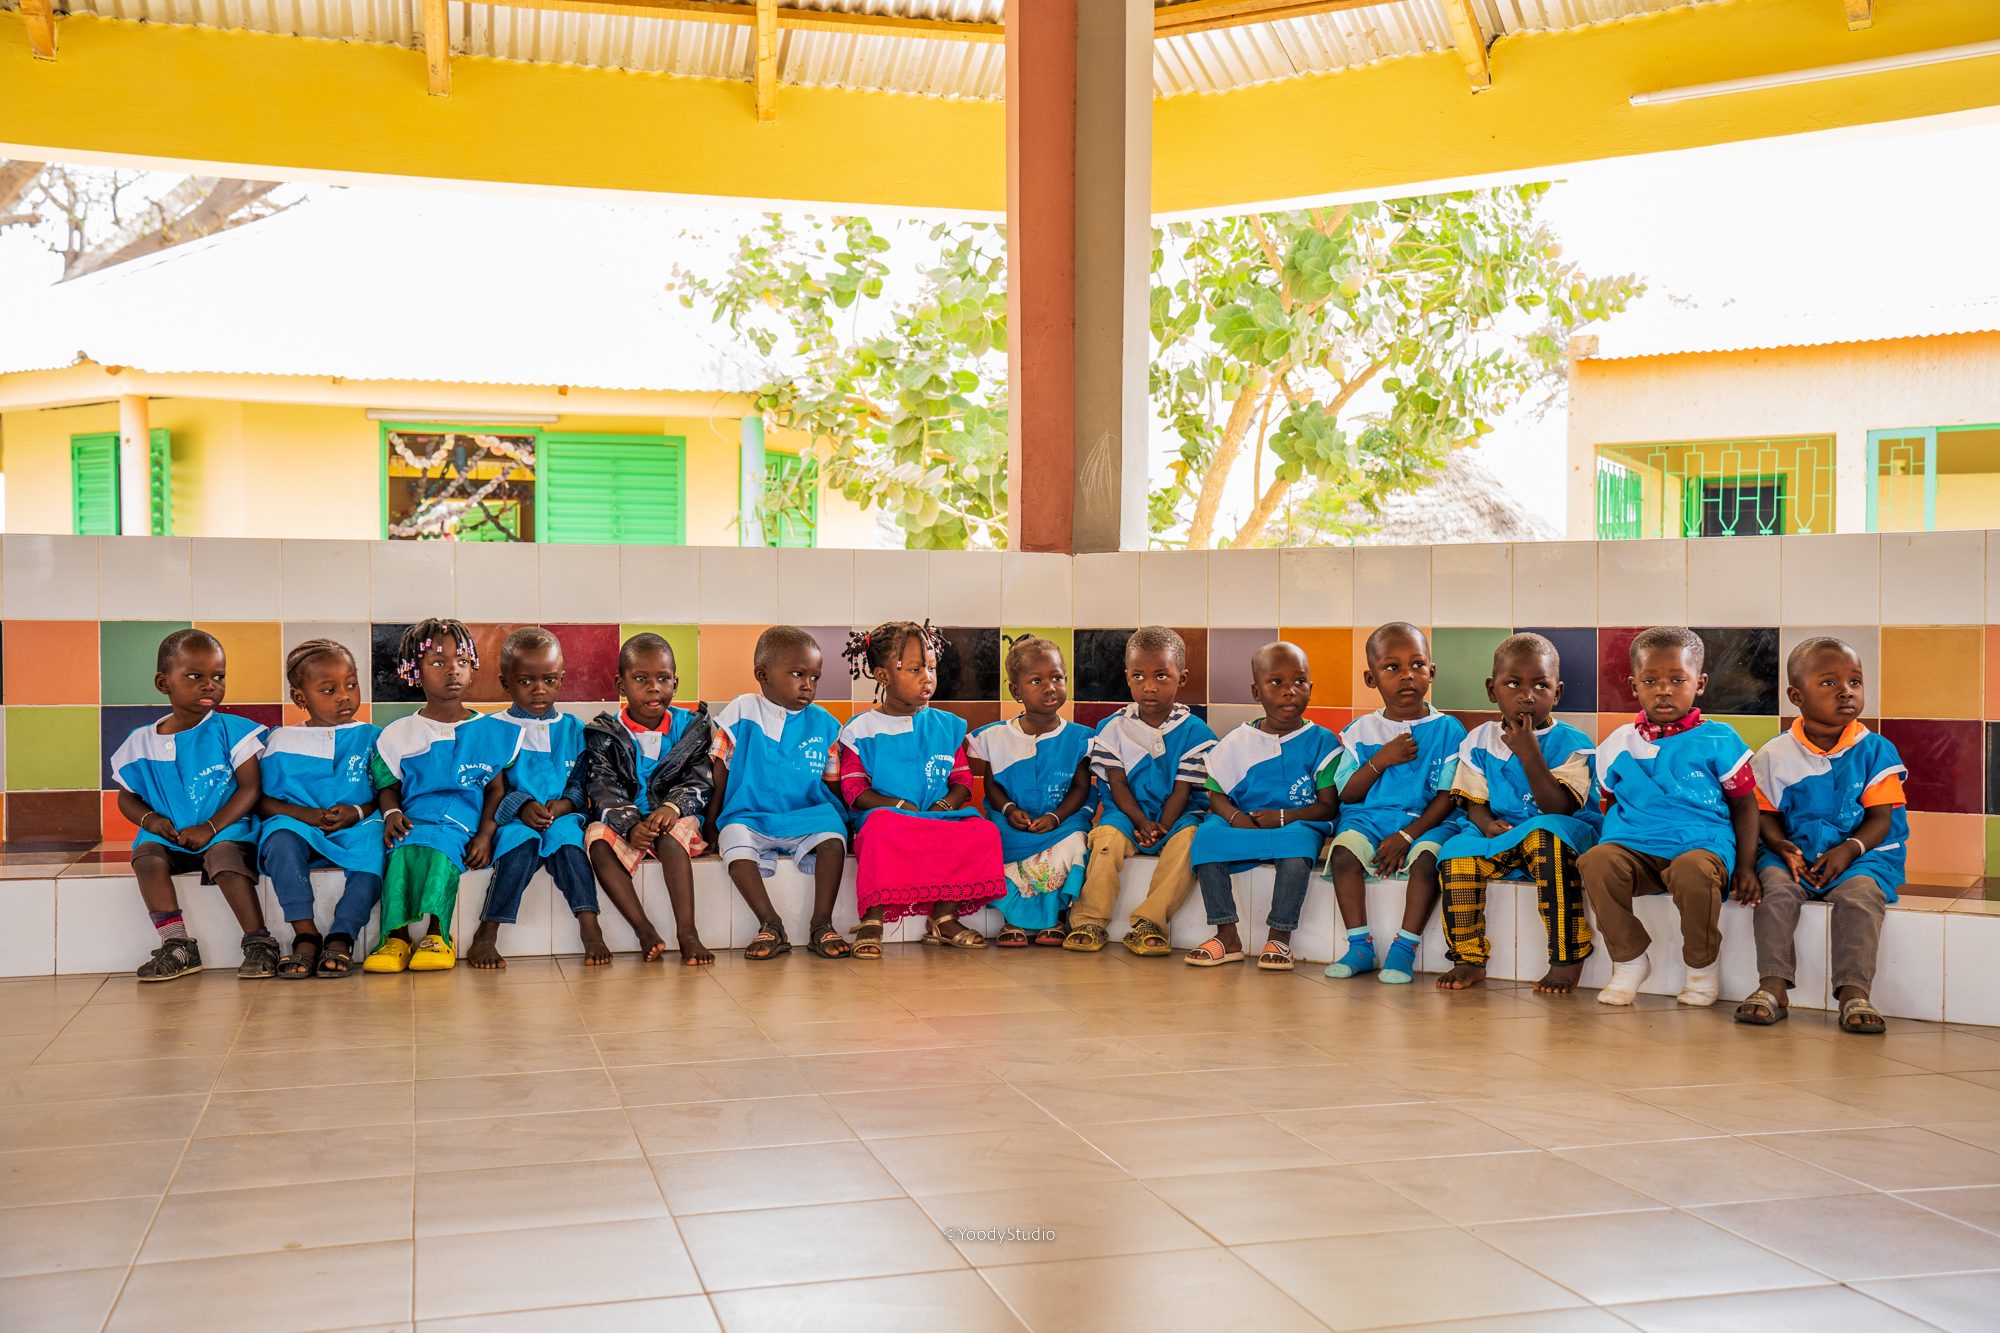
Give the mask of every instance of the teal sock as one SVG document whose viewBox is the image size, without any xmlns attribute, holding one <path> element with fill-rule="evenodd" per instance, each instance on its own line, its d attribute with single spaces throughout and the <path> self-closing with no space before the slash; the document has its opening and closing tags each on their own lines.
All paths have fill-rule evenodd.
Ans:
<svg viewBox="0 0 2000 1333">
<path fill-rule="evenodd" d="M 1406 930 L 1400 930 L 1392 943 L 1383 964 L 1378 980 L 1386 984 L 1408 984 L 1413 980 L 1417 949 L 1421 941 L 1421 937 Z"/>
<path fill-rule="evenodd" d="M 1364 926 L 1347 931 L 1348 948 L 1340 958 L 1325 969 L 1325 975 L 1330 978 L 1345 979 L 1374 970 L 1377 966 L 1371 933 Z"/>
</svg>

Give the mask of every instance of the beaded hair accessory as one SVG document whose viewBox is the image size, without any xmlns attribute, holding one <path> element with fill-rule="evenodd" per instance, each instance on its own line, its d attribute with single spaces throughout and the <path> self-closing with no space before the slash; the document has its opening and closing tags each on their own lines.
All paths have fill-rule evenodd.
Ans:
<svg viewBox="0 0 2000 1333">
<path fill-rule="evenodd" d="M 928 618 L 921 625 L 905 622 L 877 627 L 875 631 L 855 631 L 850 633 L 840 655 L 849 663 L 851 678 L 858 680 L 871 673 L 875 664 L 871 660 L 873 650 L 880 645 L 885 651 L 895 651 L 898 638 L 918 637 L 933 654 L 940 654 L 944 646 L 944 638 L 941 631 L 932 626 Z M 906 625 L 915 635 L 897 633 Z M 890 630 L 888 634 L 877 634 L 884 629 Z"/>
<path fill-rule="evenodd" d="M 405 684 L 414 687 L 421 685 L 421 662 L 429 653 L 450 643 L 455 647 L 457 656 L 468 660 L 475 671 L 479 668 L 481 662 L 475 645 L 468 640 L 459 640 L 455 636 L 444 640 L 427 638 L 415 646 L 412 654 L 398 662 L 397 675 Z"/>
</svg>

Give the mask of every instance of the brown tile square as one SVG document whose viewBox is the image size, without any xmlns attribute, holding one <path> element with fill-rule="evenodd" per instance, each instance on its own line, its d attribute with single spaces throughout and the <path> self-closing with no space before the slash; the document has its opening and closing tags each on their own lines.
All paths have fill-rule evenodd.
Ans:
<svg viewBox="0 0 2000 1333">
<path fill-rule="evenodd" d="M 1883 718 L 1978 719 L 1983 715 L 1985 626 L 1883 626 L 1881 631 L 1880 664 L 1882 679 L 1873 691 L 1877 711 Z"/>
<path fill-rule="evenodd" d="M 92 791 L 27 791 L 6 793 L 4 825 L 8 838 L 15 842 L 55 842 L 95 840 L 102 836 L 101 792 Z"/>
<path fill-rule="evenodd" d="M 4 679 L 5 704 L 91 704 L 100 701 L 98 627 L 95 621 L 53 621 L 7 620 L 0 642 L 0 679 Z"/>
<path fill-rule="evenodd" d="M 473 637 L 479 663 L 465 698 L 468 703 L 505 703 L 509 697 L 499 681 L 499 667 L 501 648 L 505 641 L 519 625 L 515 623 L 477 623 L 468 625 Z"/>
</svg>

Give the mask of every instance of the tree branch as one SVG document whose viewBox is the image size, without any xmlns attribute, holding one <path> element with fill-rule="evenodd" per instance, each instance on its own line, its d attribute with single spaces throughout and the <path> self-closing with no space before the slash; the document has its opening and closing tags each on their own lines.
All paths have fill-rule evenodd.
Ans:
<svg viewBox="0 0 2000 1333">
<path fill-rule="evenodd" d="M 1268 370 L 1253 368 L 1251 380 L 1238 395 L 1197 492 L 1195 510 L 1190 522 L 1187 544 L 1189 550 L 1205 549 L 1212 538 L 1215 518 L 1229 476 L 1233 469 L 1245 436 L 1259 403 L 1270 391 Z"/>
<path fill-rule="evenodd" d="M 17 160 L 0 160 L 0 214 L 7 214 L 21 200 L 34 185 L 43 168 L 43 163 Z M 14 215 L 9 220 L 15 222 L 25 221 L 24 215 Z"/>
</svg>

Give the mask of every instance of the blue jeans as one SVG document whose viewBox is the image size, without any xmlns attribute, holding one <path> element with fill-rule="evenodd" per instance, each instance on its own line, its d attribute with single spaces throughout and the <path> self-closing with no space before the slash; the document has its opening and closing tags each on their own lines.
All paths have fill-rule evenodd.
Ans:
<svg viewBox="0 0 2000 1333">
<path fill-rule="evenodd" d="M 536 842 L 530 841 L 516 847 L 495 861 L 481 921 L 508 924 L 515 923 L 525 891 L 537 870 L 545 865 Z M 546 866 L 557 888 L 574 914 L 599 912 L 596 881 L 584 851 L 579 847 L 563 846 L 546 857 Z"/>
<path fill-rule="evenodd" d="M 1281 858 L 1272 863 L 1276 873 L 1274 894 L 1267 924 L 1270 930 L 1296 930 L 1308 888 L 1313 863 L 1309 858 Z M 1235 924 L 1238 919 L 1233 888 L 1233 878 L 1226 863 L 1207 863 L 1196 867 L 1196 875 L 1201 888 L 1209 925 Z"/>
<path fill-rule="evenodd" d="M 314 919 L 314 897 L 309 877 L 311 869 L 331 867 L 334 863 L 317 854 L 304 837 L 289 831 L 274 832 L 261 843 L 260 856 L 262 870 L 271 880 L 283 914 L 288 921 Z M 383 881 L 379 875 L 347 871 L 344 889 L 336 904 L 329 933 L 358 939 L 382 895 Z"/>
</svg>

